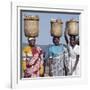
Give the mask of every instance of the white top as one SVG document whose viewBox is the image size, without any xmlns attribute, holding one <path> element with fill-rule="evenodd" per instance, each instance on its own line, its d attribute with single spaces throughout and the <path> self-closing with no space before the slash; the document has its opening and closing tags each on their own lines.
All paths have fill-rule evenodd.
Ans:
<svg viewBox="0 0 90 90">
<path fill-rule="evenodd" d="M 80 54 L 80 46 L 79 45 L 75 45 L 75 47 L 73 49 L 69 44 L 69 51 L 70 55 L 69 68 L 70 71 L 68 72 L 71 72 L 75 64 L 76 60 L 76 56 Z M 76 72 L 80 72 L 78 67 L 80 67 L 80 63 L 79 65 L 80 60 L 77 65 L 77 67 L 73 74 L 76 75 L 78 73 Z M 77 71 L 77 69 L 78 69 L 78 70 Z"/>
<path fill-rule="evenodd" d="M 76 59 L 76 55 L 79 55 L 80 53 L 80 46 L 79 45 L 75 45 L 75 47 L 73 49 L 70 45 L 69 48 L 70 56 L 72 59 Z"/>
</svg>

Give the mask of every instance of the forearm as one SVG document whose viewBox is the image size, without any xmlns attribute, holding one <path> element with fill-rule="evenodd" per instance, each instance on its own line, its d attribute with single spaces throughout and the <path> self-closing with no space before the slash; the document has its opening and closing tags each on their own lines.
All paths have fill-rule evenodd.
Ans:
<svg viewBox="0 0 90 90">
<path fill-rule="evenodd" d="M 68 38 L 67 34 L 68 36 L 68 31 L 66 29 L 64 33 L 64 38 L 65 38 L 67 45 L 68 43 Z"/>
<path fill-rule="evenodd" d="M 68 40 L 67 35 L 64 35 L 67 45 L 68 44 Z"/>
</svg>

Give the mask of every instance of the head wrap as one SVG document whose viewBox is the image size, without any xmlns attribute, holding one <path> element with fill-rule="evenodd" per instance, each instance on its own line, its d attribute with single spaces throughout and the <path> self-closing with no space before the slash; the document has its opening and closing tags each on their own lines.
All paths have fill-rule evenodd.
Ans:
<svg viewBox="0 0 90 90">
<path fill-rule="evenodd" d="M 33 37 L 29 37 L 28 40 L 32 40 L 36 38 Z"/>
</svg>

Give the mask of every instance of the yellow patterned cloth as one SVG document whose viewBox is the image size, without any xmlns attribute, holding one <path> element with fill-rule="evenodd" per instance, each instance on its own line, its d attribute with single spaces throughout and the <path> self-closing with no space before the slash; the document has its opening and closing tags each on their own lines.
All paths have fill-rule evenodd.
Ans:
<svg viewBox="0 0 90 90">
<path fill-rule="evenodd" d="M 32 48 L 29 46 L 27 46 L 23 48 L 23 53 L 27 54 L 25 53 L 29 54 L 32 54 Z"/>
<path fill-rule="evenodd" d="M 30 78 L 31 77 L 37 76 L 35 77 L 42 76 L 44 74 L 44 70 L 43 61 L 43 56 L 42 49 L 38 47 L 35 47 L 33 48 L 29 46 L 27 46 L 23 48 L 22 53 L 22 58 L 23 56 L 22 61 L 22 70 L 24 74 L 25 75 L 27 75 L 24 77 L 29 77 L 27 76 L 28 74 Z M 27 60 L 29 62 L 27 65 Z M 26 70 L 26 74 L 25 72 Z"/>
<path fill-rule="evenodd" d="M 28 56 L 32 56 L 32 50 L 30 46 L 25 46 L 27 47 L 24 47 L 22 51 L 22 55 L 23 55 L 25 60 L 22 60 L 22 69 L 23 71 L 26 70 L 26 57 L 25 59 L 26 55 Z"/>
</svg>

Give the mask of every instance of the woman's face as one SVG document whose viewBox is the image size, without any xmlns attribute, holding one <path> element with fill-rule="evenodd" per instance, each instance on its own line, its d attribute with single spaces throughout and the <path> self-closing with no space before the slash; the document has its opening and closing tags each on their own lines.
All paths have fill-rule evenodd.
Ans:
<svg viewBox="0 0 90 90">
<path fill-rule="evenodd" d="M 59 45 L 60 39 L 59 37 L 53 37 L 53 42 L 55 45 Z"/>
<path fill-rule="evenodd" d="M 33 40 L 28 40 L 29 45 L 33 47 L 35 46 L 36 40 L 37 39 L 31 39 Z"/>
</svg>

